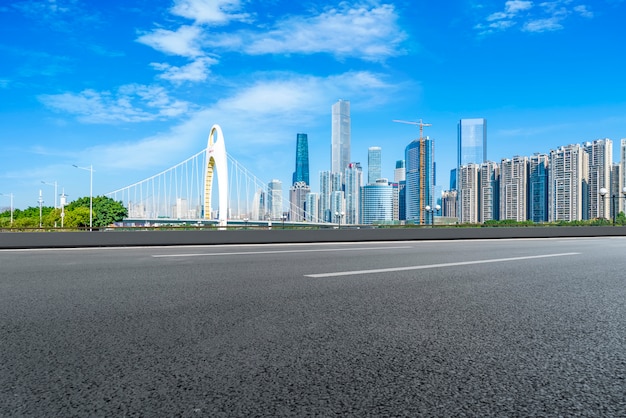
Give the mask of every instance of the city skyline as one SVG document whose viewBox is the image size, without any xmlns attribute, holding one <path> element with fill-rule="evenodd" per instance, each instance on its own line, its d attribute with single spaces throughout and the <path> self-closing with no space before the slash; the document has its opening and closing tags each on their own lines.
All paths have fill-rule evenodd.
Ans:
<svg viewBox="0 0 626 418">
<path fill-rule="evenodd" d="M 106 7 L 60 0 L 12 3 L 0 7 L 0 41 L 4 65 L 0 77 L 0 132 L 3 148 L 0 159 L 0 207 L 9 207 L 8 193 L 13 195 L 16 208 L 36 207 L 40 188 L 46 207 L 55 205 L 53 182 L 73 200 L 89 194 L 90 175 L 71 166 L 93 167 L 93 194 L 103 194 L 150 176 L 181 161 L 203 148 L 211 125 L 222 125 L 228 152 L 265 182 L 280 178 L 285 194 L 292 180 L 296 133 L 308 133 L 311 189 L 319 191 L 319 172 L 330 169 L 331 105 L 342 98 L 351 102 L 351 161 L 366 165 L 369 146 L 382 147 L 382 177 L 393 179 L 395 162 L 403 157 L 405 147 L 420 134 L 412 127 L 392 123 L 392 119 L 420 120 L 433 124 L 424 131 L 436 144 L 437 192 L 446 188 L 450 170 L 456 166 L 457 121 L 466 118 L 485 118 L 489 124 L 487 160 L 496 161 L 604 138 L 612 138 L 614 163 L 620 159 L 616 144 L 626 136 L 626 87 L 622 81 L 623 54 L 615 47 L 623 37 L 620 19 L 626 8 L 624 1 L 496 1 L 425 4 L 418 9 L 397 1 L 317 2 L 314 7 L 282 0 L 259 6 L 237 1 L 178 0 L 153 2 L 149 8 L 139 1 L 108 3 Z"/>
</svg>

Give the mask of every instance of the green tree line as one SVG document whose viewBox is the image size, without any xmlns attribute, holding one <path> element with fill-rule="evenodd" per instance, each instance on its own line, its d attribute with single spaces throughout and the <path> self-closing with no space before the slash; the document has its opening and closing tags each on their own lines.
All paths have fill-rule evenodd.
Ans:
<svg viewBox="0 0 626 418">
<path fill-rule="evenodd" d="M 81 197 L 65 206 L 63 223 L 61 220 L 61 209 L 55 209 L 54 207 L 42 206 L 40 218 L 40 207 L 29 207 L 23 210 L 17 209 L 13 210 L 13 224 L 11 224 L 11 213 L 10 209 L 0 213 L 0 227 L 31 228 L 39 228 L 41 219 L 41 226 L 45 228 L 61 227 L 62 223 L 64 228 L 74 228 L 89 227 L 90 219 L 90 197 Z M 127 215 L 127 210 L 120 201 L 116 201 L 106 196 L 97 196 L 93 198 L 93 227 L 105 227 L 113 223 L 123 220 Z"/>
</svg>

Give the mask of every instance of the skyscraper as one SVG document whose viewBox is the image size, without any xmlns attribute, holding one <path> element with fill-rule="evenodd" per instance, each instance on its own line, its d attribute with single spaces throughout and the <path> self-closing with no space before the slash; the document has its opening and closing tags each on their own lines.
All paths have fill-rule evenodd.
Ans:
<svg viewBox="0 0 626 418">
<path fill-rule="evenodd" d="M 283 215 L 282 204 L 282 181 L 274 179 L 268 183 L 267 204 L 267 208 L 270 216 L 272 220 L 277 220 L 281 219 Z"/>
<path fill-rule="evenodd" d="M 487 157 L 487 126 L 486 119 L 482 118 L 475 118 L 471 119 L 461 119 L 458 124 L 458 158 L 457 167 L 471 163 L 480 164 L 486 161 Z"/>
<path fill-rule="evenodd" d="M 305 205 L 306 220 L 309 222 L 321 222 L 319 210 L 319 195 L 316 193 L 308 193 L 306 196 L 306 207 Z"/>
<path fill-rule="evenodd" d="M 471 164 L 463 165 L 459 168 L 458 177 L 458 196 L 459 202 L 458 213 L 459 221 L 462 223 L 478 223 L 479 217 L 479 164 L 469 163 Z"/>
<path fill-rule="evenodd" d="M 338 100 L 332 107 L 332 136 L 331 159 L 331 173 L 342 173 L 350 162 L 350 148 L 351 132 L 350 109 L 350 101 Z"/>
<path fill-rule="evenodd" d="M 479 193 L 479 222 L 483 223 L 486 221 L 499 219 L 499 178 L 500 176 L 498 163 L 487 161 L 479 165 L 479 182 L 480 186 Z"/>
<path fill-rule="evenodd" d="M 586 186 L 588 178 L 588 155 L 580 145 L 576 144 L 561 147 L 550 151 L 548 185 L 549 221 L 570 221 L 583 219 Z"/>
<path fill-rule="evenodd" d="M 405 160 L 397 160 L 396 162 L 396 166 L 394 172 L 394 182 L 397 183 L 406 180 L 406 175 Z"/>
<path fill-rule="evenodd" d="M 406 220 L 421 224 L 426 223 L 425 206 L 433 206 L 434 180 L 434 162 L 433 141 L 428 137 L 422 137 L 411 142 L 405 149 L 406 175 L 406 187 L 405 191 L 406 205 Z"/>
<path fill-rule="evenodd" d="M 306 197 L 310 192 L 310 188 L 304 181 L 300 181 L 293 184 L 293 185 L 290 189 L 290 197 L 289 220 L 299 222 L 305 220 L 305 209 Z"/>
<path fill-rule="evenodd" d="M 323 222 L 332 222 L 331 209 L 331 194 L 332 190 L 331 175 L 331 171 L 321 171 L 320 174 L 320 184 L 319 207 L 319 216 Z"/>
<path fill-rule="evenodd" d="M 296 153 L 296 167 L 293 176 L 292 184 L 299 182 L 303 182 L 307 185 L 310 185 L 309 172 L 308 138 L 307 134 L 301 133 L 297 134 Z"/>
<path fill-rule="evenodd" d="M 500 207 L 499 216 L 501 220 L 506 220 L 525 221 L 527 218 L 527 198 L 528 188 L 527 184 L 528 174 L 528 157 L 515 156 L 511 159 L 502 159 L 500 166 Z"/>
<path fill-rule="evenodd" d="M 360 191 L 362 184 L 362 169 L 360 163 L 349 163 L 345 170 L 345 224 L 356 224 L 360 223 Z"/>
<path fill-rule="evenodd" d="M 382 177 L 381 152 L 381 147 L 368 147 L 368 179 L 367 183 L 371 184 L 375 183 L 378 179 Z"/>
<path fill-rule="evenodd" d="M 362 224 L 372 224 L 376 222 L 391 222 L 393 219 L 393 186 L 388 183 L 387 179 L 383 178 L 362 187 L 361 205 L 362 209 Z"/>
<path fill-rule="evenodd" d="M 611 206 L 611 200 L 608 196 L 603 198 L 600 194 L 600 189 L 605 188 L 611 192 L 610 181 L 610 177 L 612 161 L 612 153 L 613 147 L 612 140 L 607 138 L 590 142 L 584 143 L 584 148 L 588 155 L 588 187 L 587 192 L 588 210 L 587 219 L 604 218 L 610 218 Z"/>
<path fill-rule="evenodd" d="M 545 154 L 536 153 L 529 158 L 529 220 L 539 224 L 548 220 L 548 167 L 549 157 Z"/>
</svg>

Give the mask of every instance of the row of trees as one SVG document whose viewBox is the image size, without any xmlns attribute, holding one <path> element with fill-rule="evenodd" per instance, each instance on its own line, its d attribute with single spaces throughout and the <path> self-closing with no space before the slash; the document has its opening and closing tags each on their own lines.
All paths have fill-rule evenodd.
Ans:
<svg viewBox="0 0 626 418">
<path fill-rule="evenodd" d="M 90 197 L 82 197 L 65 206 L 63 222 L 62 221 L 62 210 L 46 206 L 40 207 L 29 207 L 24 210 L 17 209 L 13 211 L 13 222 L 11 225 L 11 213 L 10 209 L 4 211 L 0 213 L 0 227 L 31 228 L 38 228 L 40 225 L 45 228 L 61 227 L 74 228 L 89 227 L 90 221 Z M 123 220 L 127 215 L 127 210 L 122 203 L 105 196 L 97 196 L 93 198 L 93 227 L 105 227 L 113 223 Z"/>
</svg>

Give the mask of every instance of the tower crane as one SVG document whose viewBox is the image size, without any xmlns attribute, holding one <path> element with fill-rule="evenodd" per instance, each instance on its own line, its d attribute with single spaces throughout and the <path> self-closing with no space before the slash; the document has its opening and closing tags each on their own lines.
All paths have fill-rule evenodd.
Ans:
<svg viewBox="0 0 626 418">
<path fill-rule="evenodd" d="M 417 122 L 411 121 L 397 120 L 393 120 L 393 122 L 408 124 L 412 125 L 419 126 L 420 130 L 420 140 L 424 139 L 423 138 L 423 128 L 432 126 L 432 124 L 427 123 L 423 123 L 422 119 L 421 119 Z"/>
</svg>

